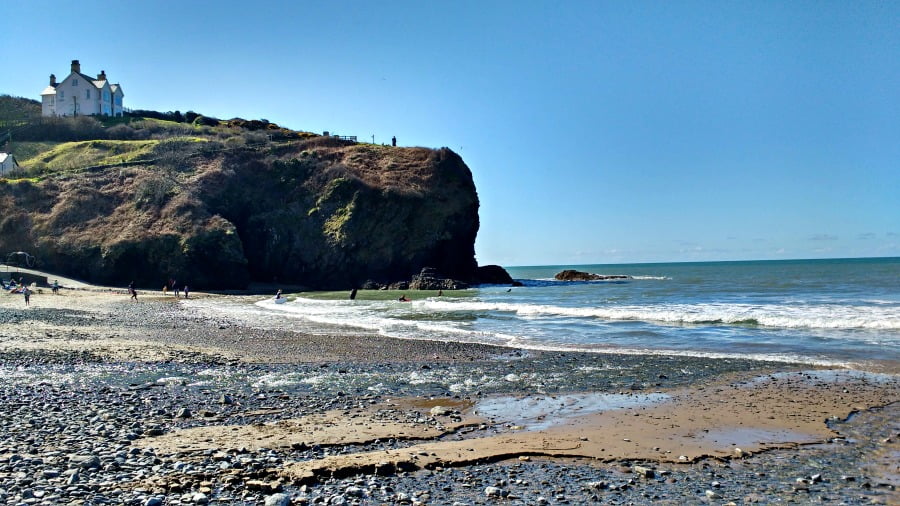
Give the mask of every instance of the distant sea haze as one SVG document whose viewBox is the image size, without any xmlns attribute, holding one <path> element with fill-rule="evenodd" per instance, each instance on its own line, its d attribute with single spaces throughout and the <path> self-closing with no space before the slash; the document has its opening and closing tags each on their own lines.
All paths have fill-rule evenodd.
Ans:
<svg viewBox="0 0 900 506">
<path fill-rule="evenodd" d="M 864 367 L 867 363 L 900 364 L 900 258 L 811 260 L 513 267 L 507 269 L 514 278 L 523 282 L 524 287 L 488 286 L 444 294 L 407 292 L 413 302 L 398 302 L 394 293 L 365 293 L 352 302 L 341 293 L 298 294 L 285 304 L 274 304 L 270 299 L 235 302 L 209 309 L 236 312 L 265 324 L 313 332 L 375 333 L 399 338 L 473 342 L 541 350 L 572 350 L 746 358 Z M 633 279 L 584 282 L 554 281 L 554 274 L 568 268 L 599 274 L 625 274 Z"/>
</svg>

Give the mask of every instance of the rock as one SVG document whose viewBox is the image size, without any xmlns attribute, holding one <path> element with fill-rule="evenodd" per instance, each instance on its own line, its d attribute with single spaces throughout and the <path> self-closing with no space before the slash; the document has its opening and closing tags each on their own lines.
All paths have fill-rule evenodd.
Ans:
<svg viewBox="0 0 900 506">
<path fill-rule="evenodd" d="M 344 490 L 344 494 L 353 497 L 364 497 L 365 492 L 362 488 L 355 486 L 349 486 Z"/>
<path fill-rule="evenodd" d="M 265 497 L 264 502 L 264 506 L 289 506 L 291 502 L 290 498 L 287 494 L 281 493 L 277 493 Z"/>
<path fill-rule="evenodd" d="M 633 277 L 626 275 L 602 275 L 584 272 L 569 269 L 559 272 L 554 276 L 556 280 L 565 281 L 591 281 L 614 280 L 629 280 Z"/>
<path fill-rule="evenodd" d="M 82 469 L 98 469 L 101 467 L 101 463 L 100 458 L 95 455 L 74 455 L 70 457 L 69 463 L 73 465 Z"/>
<path fill-rule="evenodd" d="M 463 282 L 451 279 L 444 278 L 438 274 L 434 268 L 428 267 L 424 267 L 418 275 L 414 276 L 408 285 L 408 289 L 413 290 L 457 290 L 469 288 L 467 284 Z"/>
<path fill-rule="evenodd" d="M 474 282 L 478 284 L 498 284 L 518 286 L 522 286 L 522 283 L 513 280 L 507 271 L 502 267 L 498 265 L 487 265 L 485 266 L 480 266 L 476 269 Z"/>
<path fill-rule="evenodd" d="M 189 418 L 193 415 L 191 415 L 191 411 L 187 408 L 182 408 L 177 411 L 177 412 L 175 416 L 177 418 Z"/>
<path fill-rule="evenodd" d="M 433 416 L 447 416 L 453 413 L 450 408 L 441 406 L 435 406 L 431 408 L 430 413 Z"/>
<path fill-rule="evenodd" d="M 632 468 L 635 473 L 644 478 L 653 478 L 655 475 L 654 471 L 650 468 L 636 465 Z"/>
<path fill-rule="evenodd" d="M 507 494 L 504 490 L 493 486 L 489 486 L 484 489 L 485 496 L 490 497 L 503 497 Z"/>
<path fill-rule="evenodd" d="M 232 397 L 226 394 L 223 394 L 219 399 L 219 404 L 228 405 L 232 405 L 234 402 Z"/>
<path fill-rule="evenodd" d="M 711 500 L 717 499 L 721 498 L 721 495 L 714 491 L 709 489 L 708 488 L 705 492 L 706 497 Z"/>
</svg>

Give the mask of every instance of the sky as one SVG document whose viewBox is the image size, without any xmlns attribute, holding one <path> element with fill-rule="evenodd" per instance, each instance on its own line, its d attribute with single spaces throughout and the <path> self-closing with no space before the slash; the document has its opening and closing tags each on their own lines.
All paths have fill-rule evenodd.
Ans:
<svg viewBox="0 0 900 506">
<path fill-rule="evenodd" d="M 448 147 L 462 155 L 473 174 L 481 205 L 476 254 L 479 264 L 534 265 L 900 256 L 900 2 L 880 1 L 683 1 L 458 1 L 334 2 L 208 1 L 4 0 L 0 42 L 0 93 L 39 99 L 51 73 L 62 79 L 77 58 L 85 74 L 105 73 L 124 90 L 126 107 L 164 111 L 193 111 L 221 118 L 266 119 L 292 129 L 349 135 L 385 144 L 395 135 L 400 146 Z"/>
</svg>

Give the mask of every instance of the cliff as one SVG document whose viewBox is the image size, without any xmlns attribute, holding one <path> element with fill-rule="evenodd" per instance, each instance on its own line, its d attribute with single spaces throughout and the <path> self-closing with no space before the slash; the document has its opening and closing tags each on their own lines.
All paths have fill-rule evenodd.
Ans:
<svg viewBox="0 0 900 506">
<path fill-rule="evenodd" d="M 157 133 L 145 140 L 94 140 L 51 144 L 24 164 L 30 178 L 0 180 L 0 252 L 24 250 L 34 255 L 42 268 L 97 283 L 123 285 L 133 280 L 140 286 L 160 286 L 171 277 L 197 288 L 243 288 L 251 281 L 290 283 L 323 289 L 339 289 L 362 285 L 365 281 L 388 282 L 410 278 L 427 265 L 445 277 L 471 281 L 476 274 L 474 243 L 478 230 L 478 198 L 470 170 L 457 154 L 448 149 L 403 148 L 351 143 L 328 137 L 286 134 L 252 137 L 242 128 L 224 125 L 217 127 L 191 125 L 190 136 L 173 137 Z M 143 125 L 131 125 L 130 136 L 140 138 Z"/>
</svg>

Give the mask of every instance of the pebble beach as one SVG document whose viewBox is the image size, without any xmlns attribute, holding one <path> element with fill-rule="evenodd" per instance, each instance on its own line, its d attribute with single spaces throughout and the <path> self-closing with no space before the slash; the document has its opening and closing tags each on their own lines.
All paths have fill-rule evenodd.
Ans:
<svg viewBox="0 0 900 506">
<path fill-rule="evenodd" d="M 34 294 L 27 309 L 21 296 L 0 295 L 0 427 L 0 504 L 590 504 L 739 504 L 746 503 L 897 504 L 900 473 L 900 382 L 895 372 L 811 371 L 808 364 L 678 356 L 533 351 L 477 344 L 385 338 L 374 335 L 313 335 L 253 325 L 239 319 L 196 311 L 185 301 L 143 291 L 134 303 L 124 291 L 91 288 Z M 741 447 L 704 436 L 714 431 L 715 402 L 721 402 L 744 429 Z M 797 397 L 792 407 L 776 406 L 779 395 Z M 688 438 L 667 452 L 664 440 Z M 638 431 L 640 418 L 653 421 Z M 455 455 L 459 447 L 474 457 Z M 203 298 L 231 296 L 191 294 Z"/>
</svg>

